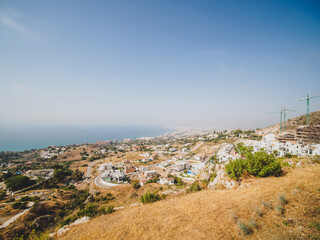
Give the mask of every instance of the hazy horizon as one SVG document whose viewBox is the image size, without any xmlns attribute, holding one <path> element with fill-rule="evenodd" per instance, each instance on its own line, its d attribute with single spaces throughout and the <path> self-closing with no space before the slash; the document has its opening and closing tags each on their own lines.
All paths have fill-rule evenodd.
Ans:
<svg viewBox="0 0 320 240">
<path fill-rule="evenodd" d="M 298 111 L 287 115 L 287 119 L 306 113 L 306 102 L 296 103 L 297 98 L 320 95 L 320 5 L 318 1 L 131 1 L 30 1 L 13 1 L 3 0 L 0 4 L 0 124 L 1 128 L 12 127 L 45 126 L 49 127 L 86 126 L 153 126 L 165 128 L 188 127 L 231 128 L 260 128 L 279 123 L 279 114 L 265 114 L 285 107 Z M 320 98 L 310 101 L 310 112 L 320 110 Z"/>
</svg>

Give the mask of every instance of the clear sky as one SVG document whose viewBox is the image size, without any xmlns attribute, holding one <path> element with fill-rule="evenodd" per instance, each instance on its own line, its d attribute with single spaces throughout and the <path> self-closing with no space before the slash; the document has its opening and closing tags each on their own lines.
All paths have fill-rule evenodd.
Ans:
<svg viewBox="0 0 320 240">
<path fill-rule="evenodd" d="M 265 113 L 279 110 L 283 107 L 298 110 L 291 117 L 305 113 L 305 103 L 297 103 L 296 99 L 307 95 L 320 95 L 320 1 L 262 1 L 258 0 L 248 1 L 199 1 L 175 0 L 135 1 L 131 0 L 111 1 L 67 1 L 63 0 L 45 1 L 28 0 L 24 1 L 0 0 L 0 126 L 40 125 L 45 126 L 87 126 L 140 125 L 174 127 L 194 127 L 253 128 L 277 123 L 279 116 Z M 320 98 L 311 101 L 310 111 L 320 110 Z"/>
</svg>

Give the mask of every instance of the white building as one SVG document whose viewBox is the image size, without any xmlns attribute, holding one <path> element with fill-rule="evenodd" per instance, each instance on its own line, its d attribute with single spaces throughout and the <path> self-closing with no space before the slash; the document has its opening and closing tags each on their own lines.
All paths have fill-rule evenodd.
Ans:
<svg viewBox="0 0 320 240">
<path fill-rule="evenodd" d="M 105 164 L 101 164 L 99 167 L 99 171 L 101 172 L 107 170 L 111 170 L 113 166 L 113 164 L 111 163 L 103 163 Z"/>
<path fill-rule="evenodd" d="M 157 182 L 163 185 L 174 185 L 174 178 L 170 177 L 171 178 L 162 178 Z"/>
</svg>

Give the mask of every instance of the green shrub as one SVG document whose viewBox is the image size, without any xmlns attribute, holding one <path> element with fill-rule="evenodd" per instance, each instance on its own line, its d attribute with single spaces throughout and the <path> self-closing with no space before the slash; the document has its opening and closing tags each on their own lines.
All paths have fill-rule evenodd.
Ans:
<svg viewBox="0 0 320 240">
<path fill-rule="evenodd" d="M 137 193 L 133 193 L 130 197 L 130 198 L 134 198 L 138 197 L 138 194 Z"/>
<path fill-rule="evenodd" d="M 243 222 L 242 221 L 238 221 L 238 227 L 241 232 L 245 235 L 249 235 L 252 231 L 251 227 Z"/>
<path fill-rule="evenodd" d="M 140 201 L 144 204 L 156 202 L 156 201 L 160 200 L 160 196 L 155 192 L 153 193 L 147 192 L 147 193 L 143 195 L 140 197 Z"/>
<path fill-rule="evenodd" d="M 106 208 L 105 207 L 101 207 L 100 209 L 99 207 L 98 214 L 98 215 L 102 215 L 106 214 Z"/>
<path fill-rule="evenodd" d="M 28 202 L 16 202 L 12 204 L 12 208 L 15 209 L 26 209 L 27 207 Z"/>
<path fill-rule="evenodd" d="M 25 188 L 34 184 L 35 184 L 35 181 L 31 180 L 29 177 L 25 176 L 17 175 L 19 176 L 16 176 L 9 178 L 5 181 L 6 185 L 7 188 L 13 191 L 19 190 Z"/>
<path fill-rule="evenodd" d="M 75 221 L 80 217 L 76 215 L 72 216 L 70 216 L 62 221 L 60 224 L 61 228 L 62 227 L 65 225 L 67 225 Z"/>
<path fill-rule="evenodd" d="M 230 177 L 236 180 L 241 176 L 243 172 L 246 168 L 246 161 L 243 159 L 238 159 L 233 161 L 232 161 L 228 164 L 227 164 L 225 168 L 228 175 Z"/>
<path fill-rule="evenodd" d="M 16 200 L 14 198 L 10 198 L 5 201 L 7 203 L 14 202 Z"/>
<path fill-rule="evenodd" d="M 228 176 L 236 180 L 241 177 L 244 172 L 245 171 L 254 176 L 261 177 L 275 176 L 279 176 L 282 170 L 280 162 L 276 160 L 275 156 L 273 154 L 269 154 L 263 149 L 257 152 L 252 153 L 251 149 L 244 150 L 243 146 L 241 151 L 244 155 L 245 159 L 241 158 L 233 161 L 226 165 L 226 171 Z"/>
<path fill-rule="evenodd" d="M 77 188 L 72 184 L 71 185 L 64 187 L 61 189 L 68 191 L 69 190 L 73 190 Z"/>
<path fill-rule="evenodd" d="M 6 197 L 6 193 L 4 191 L 0 191 L 0 201 L 1 201 Z"/>
<path fill-rule="evenodd" d="M 318 221 L 314 221 L 310 223 L 309 227 L 317 229 L 319 232 L 320 230 L 320 223 Z"/>
<path fill-rule="evenodd" d="M 77 169 L 72 173 L 71 178 L 73 180 L 78 181 L 82 180 L 84 173 L 80 171 Z"/>
<path fill-rule="evenodd" d="M 185 184 L 182 179 L 183 178 L 175 177 L 174 178 L 174 184 L 176 184 L 178 188 L 179 186 L 180 188 L 185 186 Z"/>
<path fill-rule="evenodd" d="M 64 168 L 56 168 L 54 169 L 53 178 L 55 179 L 59 181 L 60 181 L 64 180 L 67 176 L 71 176 L 72 175 L 72 171 L 68 169 Z"/>
<path fill-rule="evenodd" d="M 31 198 L 28 196 L 24 196 L 19 199 L 20 202 L 31 201 Z"/>
<path fill-rule="evenodd" d="M 262 202 L 263 207 L 267 209 L 272 209 L 271 203 L 269 202 Z"/>
<path fill-rule="evenodd" d="M 279 195 L 278 198 L 279 203 L 282 205 L 288 204 L 286 203 L 288 202 L 284 195 Z"/>
<path fill-rule="evenodd" d="M 115 211 L 113 206 L 108 206 L 107 210 L 106 211 L 107 214 L 110 214 Z"/>
<path fill-rule="evenodd" d="M 201 187 L 200 187 L 198 182 L 193 182 L 187 190 L 188 193 L 196 192 L 201 190 Z"/>
<path fill-rule="evenodd" d="M 210 180 L 208 181 L 213 182 L 216 176 L 217 176 L 216 172 L 213 172 L 210 177 Z"/>
<path fill-rule="evenodd" d="M 217 155 L 216 154 L 212 156 L 209 158 L 209 161 L 214 164 L 218 164 L 219 163 L 219 159 Z"/>
<path fill-rule="evenodd" d="M 249 222 L 251 228 L 256 229 L 257 227 L 256 221 L 253 219 L 252 218 Z"/>
<path fill-rule="evenodd" d="M 89 203 L 85 208 L 86 209 L 82 210 L 80 215 L 83 216 L 95 217 L 98 213 L 98 205 L 97 205 L 93 203 Z"/>
<path fill-rule="evenodd" d="M 255 211 L 255 214 L 259 217 L 263 216 L 262 215 L 262 212 L 261 211 L 257 206 L 254 211 Z"/>
<path fill-rule="evenodd" d="M 159 180 L 159 178 L 153 178 L 149 179 L 146 183 L 146 184 L 151 183 L 157 183 Z"/>
<path fill-rule="evenodd" d="M 283 214 L 285 209 L 280 205 L 279 204 L 276 208 L 276 211 L 281 214 Z"/>
<path fill-rule="evenodd" d="M 132 185 L 134 189 L 139 189 L 141 187 L 140 183 L 136 181 L 132 181 Z"/>
</svg>

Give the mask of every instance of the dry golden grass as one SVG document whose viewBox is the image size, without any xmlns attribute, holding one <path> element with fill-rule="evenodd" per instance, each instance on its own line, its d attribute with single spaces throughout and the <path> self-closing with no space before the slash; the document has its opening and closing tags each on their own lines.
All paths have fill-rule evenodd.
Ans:
<svg viewBox="0 0 320 240">
<path fill-rule="evenodd" d="M 314 211 L 315 207 L 320 207 L 320 174 L 320 165 L 301 169 L 288 169 L 284 177 L 259 179 L 250 182 L 251 186 L 230 190 L 207 190 L 170 199 L 142 206 L 128 208 L 94 219 L 87 223 L 72 227 L 70 231 L 59 238 L 64 239 L 244 239 L 288 239 L 314 237 L 319 237 L 320 231 L 310 227 L 310 223 L 320 216 Z M 237 224 L 239 220 L 246 222 L 254 220 L 257 226 L 248 237 L 241 234 Z M 284 210 L 283 214 L 276 211 L 279 202 L 278 197 L 281 193 L 289 202 L 283 206 Z"/>
</svg>

